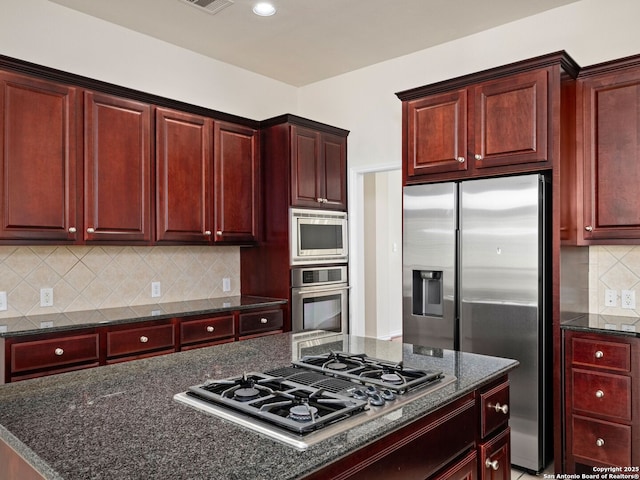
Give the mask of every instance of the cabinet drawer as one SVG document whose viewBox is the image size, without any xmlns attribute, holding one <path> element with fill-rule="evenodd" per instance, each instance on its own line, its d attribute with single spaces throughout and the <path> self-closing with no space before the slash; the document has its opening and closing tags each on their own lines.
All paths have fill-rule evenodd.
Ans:
<svg viewBox="0 0 640 480">
<path fill-rule="evenodd" d="M 631 465 L 631 426 L 623 425 L 573 415 L 573 455 L 595 461 L 612 465 L 625 466 Z"/>
<path fill-rule="evenodd" d="M 174 337 L 174 328 L 172 324 L 167 324 L 112 331 L 107 332 L 107 358 L 123 355 L 134 354 L 163 349 L 173 349 L 175 340 Z"/>
<path fill-rule="evenodd" d="M 183 321 L 180 325 L 181 335 L 181 344 L 187 344 L 207 341 L 219 339 L 234 335 L 234 325 L 233 316 L 218 317 L 187 321 Z"/>
<path fill-rule="evenodd" d="M 254 313 L 250 313 L 240 314 L 239 319 L 239 335 L 244 335 L 267 331 L 282 329 L 283 325 L 283 317 L 282 310 L 278 309 Z"/>
<path fill-rule="evenodd" d="M 481 437 L 485 437 L 499 427 L 508 423 L 509 417 L 509 382 L 506 381 L 488 390 L 480 392 L 480 407 Z"/>
<path fill-rule="evenodd" d="M 626 376 L 579 370 L 573 370 L 572 377 L 572 385 L 573 393 L 572 397 L 574 410 L 579 410 L 606 416 L 615 417 L 625 420 L 631 420 L 631 378 Z"/>
<path fill-rule="evenodd" d="M 571 362 L 575 365 L 585 365 L 610 369 L 625 372 L 629 372 L 631 367 L 630 345 L 626 343 L 616 342 L 602 341 L 580 338 L 572 338 L 572 355 Z"/>
<path fill-rule="evenodd" d="M 44 368 L 55 368 L 76 363 L 98 362 L 99 339 L 97 332 L 92 334 L 67 336 L 51 339 L 41 340 L 12 344 L 11 349 L 11 370 L 13 373 Z"/>
</svg>

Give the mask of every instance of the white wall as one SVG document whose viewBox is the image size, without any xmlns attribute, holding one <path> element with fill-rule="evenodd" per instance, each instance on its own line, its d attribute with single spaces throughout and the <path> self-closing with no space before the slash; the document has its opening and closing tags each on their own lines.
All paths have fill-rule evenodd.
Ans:
<svg viewBox="0 0 640 480">
<path fill-rule="evenodd" d="M 154 94 L 257 120 L 261 120 L 285 113 L 297 113 L 296 89 L 288 85 L 206 57 L 84 14 L 45 0 L 0 0 L 0 54 Z"/>
</svg>

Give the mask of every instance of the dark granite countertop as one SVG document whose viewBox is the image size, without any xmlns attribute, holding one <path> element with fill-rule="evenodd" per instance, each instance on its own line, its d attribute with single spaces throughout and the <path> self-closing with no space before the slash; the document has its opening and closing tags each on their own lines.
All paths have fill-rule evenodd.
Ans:
<svg viewBox="0 0 640 480">
<path fill-rule="evenodd" d="M 71 330 L 80 328 L 101 326 L 107 324 L 129 323 L 133 322 L 198 315 L 214 314 L 228 311 L 268 307 L 282 304 L 288 301 L 283 299 L 249 296 L 235 296 L 196 300 L 103 309 L 5 318 L 0 320 L 0 337 L 30 335 L 36 333 Z"/>
<path fill-rule="evenodd" d="M 451 351 L 436 351 L 407 344 L 334 334 L 324 339 L 309 338 L 308 334 L 284 333 L 200 349 L 14 383 L 0 386 L 0 438 L 11 445 L 50 479 L 80 480 L 147 479 L 256 479 L 283 480 L 300 478 L 379 437 L 405 425 L 515 368 L 517 361 Z M 456 376 L 457 380 L 396 410 L 319 443 L 302 452 L 224 420 L 210 416 L 176 402 L 173 395 L 209 378 L 227 378 L 249 371 L 263 371 L 288 365 L 303 353 L 338 349 L 393 361 L 403 360 L 405 365 L 420 368 L 436 368 Z"/>
<path fill-rule="evenodd" d="M 620 316 L 592 314 L 580 314 L 576 315 L 568 315 L 561 320 L 561 329 L 581 331 L 591 333 L 640 337 L 640 318 Z"/>
</svg>

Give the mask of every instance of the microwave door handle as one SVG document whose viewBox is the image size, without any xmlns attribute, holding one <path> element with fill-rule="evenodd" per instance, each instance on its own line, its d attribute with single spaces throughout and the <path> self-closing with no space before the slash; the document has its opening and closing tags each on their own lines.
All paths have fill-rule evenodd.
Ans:
<svg viewBox="0 0 640 480">
<path fill-rule="evenodd" d="M 342 290 L 348 290 L 352 287 L 350 286 L 345 286 L 347 287 L 332 288 L 320 289 L 316 289 L 304 291 L 300 291 L 296 292 L 298 295 L 302 295 L 312 293 L 319 293 L 335 291 Z"/>
</svg>

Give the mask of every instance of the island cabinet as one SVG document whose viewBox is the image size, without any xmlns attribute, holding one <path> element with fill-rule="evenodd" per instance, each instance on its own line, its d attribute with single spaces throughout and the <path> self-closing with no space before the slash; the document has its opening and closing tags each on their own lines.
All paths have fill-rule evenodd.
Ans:
<svg viewBox="0 0 640 480">
<path fill-rule="evenodd" d="M 565 114 L 561 106 L 561 76 L 574 79 L 579 67 L 565 54 L 561 52 L 398 93 L 403 103 L 403 179 L 405 184 L 441 180 L 494 175 L 550 169 L 556 157 L 559 161 L 561 116 Z"/>
<path fill-rule="evenodd" d="M 0 240 L 22 241 L 45 240 L 72 242 L 78 238 L 78 210 L 76 194 L 79 162 L 77 156 L 82 146 L 78 144 L 78 122 L 80 117 L 77 88 L 70 86 L 0 70 Z"/>
<path fill-rule="evenodd" d="M 565 218 L 570 223 L 567 227 L 573 234 L 568 238 L 579 245 L 623 243 L 636 243 L 640 238 L 640 196 L 638 192 L 640 175 L 640 56 L 635 56 L 586 68 L 579 74 L 577 86 L 577 138 L 576 175 L 565 191 L 565 202 L 575 205 L 575 210 Z"/>
<path fill-rule="evenodd" d="M 151 192 L 152 146 L 152 106 L 145 103 L 86 90 L 84 99 L 84 241 L 95 241 L 150 242 L 152 238 Z"/>
<path fill-rule="evenodd" d="M 564 467 L 566 473 L 593 473 L 593 466 L 612 466 L 627 467 L 640 465 L 640 339 L 630 336 L 612 335 L 564 330 L 564 392 L 565 396 L 564 409 L 565 452 Z"/>
<path fill-rule="evenodd" d="M 318 480 L 328 478 L 336 480 L 370 480 L 396 478 L 407 480 L 424 480 L 428 478 L 442 480 L 480 479 L 485 480 L 510 480 L 511 471 L 509 415 L 508 411 L 509 383 L 505 376 L 493 383 L 473 392 L 412 423 L 306 477 L 305 480 Z"/>
</svg>

